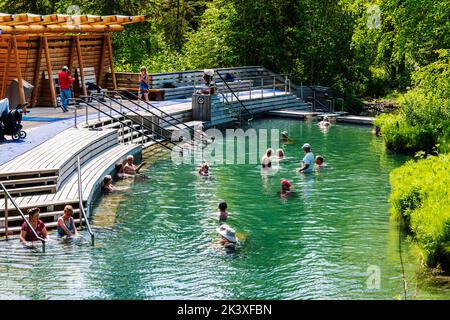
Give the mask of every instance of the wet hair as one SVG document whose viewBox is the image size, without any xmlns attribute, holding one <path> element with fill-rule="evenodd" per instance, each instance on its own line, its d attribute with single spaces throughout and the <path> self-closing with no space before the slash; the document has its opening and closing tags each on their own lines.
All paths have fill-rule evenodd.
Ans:
<svg viewBox="0 0 450 320">
<path fill-rule="evenodd" d="M 118 172 L 122 171 L 123 169 L 123 164 L 121 163 L 117 163 L 115 166 L 115 170 Z"/>
<path fill-rule="evenodd" d="M 278 157 L 280 155 L 280 151 L 283 157 L 284 156 L 284 152 L 283 149 L 278 149 L 276 153 Z"/>
<path fill-rule="evenodd" d="M 322 164 L 324 162 L 324 158 L 322 156 L 318 156 L 317 155 L 316 160 L 319 160 Z"/>
<path fill-rule="evenodd" d="M 221 201 L 223 202 L 220 202 L 218 208 L 223 211 L 227 209 L 227 203 L 225 201 Z"/>
<path fill-rule="evenodd" d="M 71 215 L 73 215 L 73 211 L 74 211 L 73 207 L 70 205 L 66 205 L 64 209 L 64 212 L 70 212 Z"/>
<path fill-rule="evenodd" d="M 104 185 L 105 185 L 109 182 L 112 181 L 112 177 L 110 175 L 106 175 L 103 180 Z"/>
<path fill-rule="evenodd" d="M 266 156 L 269 156 L 269 152 L 271 156 L 273 153 L 273 149 L 270 148 L 266 150 Z"/>
<path fill-rule="evenodd" d="M 35 215 L 35 214 L 40 212 L 40 209 L 36 207 L 34 208 L 32 208 L 27 211 L 28 215 L 31 217 Z"/>
</svg>

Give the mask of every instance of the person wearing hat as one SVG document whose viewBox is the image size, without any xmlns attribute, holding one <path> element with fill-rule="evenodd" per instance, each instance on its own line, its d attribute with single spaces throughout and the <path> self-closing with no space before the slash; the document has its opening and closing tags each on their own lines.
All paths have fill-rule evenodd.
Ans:
<svg viewBox="0 0 450 320">
<path fill-rule="evenodd" d="M 282 142 L 287 142 L 289 137 L 288 138 L 288 133 L 287 131 L 283 131 L 281 134 L 282 138 Z"/>
<path fill-rule="evenodd" d="M 226 248 L 227 249 L 234 250 L 238 241 L 235 230 L 226 224 L 223 224 L 216 229 L 216 230 L 219 234 L 221 237 L 220 244 Z"/>
<path fill-rule="evenodd" d="M 64 112 L 68 112 L 68 107 L 67 109 L 68 101 L 68 100 L 72 98 L 71 87 L 71 86 L 75 79 L 74 78 L 70 76 L 70 71 L 68 67 L 65 65 L 62 69 L 62 71 L 58 73 L 59 86 L 60 90 L 61 97 L 62 103 L 62 108 Z"/>
<path fill-rule="evenodd" d="M 302 161 L 302 166 L 298 172 L 308 174 L 313 172 L 314 162 L 315 162 L 315 158 L 312 152 L 311 153 L 311 148 L 310 144 L 306 143 L 302 146 L 305 155 Z"/>
<path fill-rule="evenodd" d="M 331 126 L 331 123 L 328 117 L 329 116 L 325 116 L 322 121 L 318 123 L 318 126 L 322 128 L 327 128 Z"/>
</svg>

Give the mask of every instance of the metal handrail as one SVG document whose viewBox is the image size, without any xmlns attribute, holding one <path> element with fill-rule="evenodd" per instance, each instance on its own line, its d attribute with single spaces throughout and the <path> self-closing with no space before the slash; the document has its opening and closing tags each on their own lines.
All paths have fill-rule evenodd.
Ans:
<svg viewBox="0 0 450 320">
<path fill-rule="evenodd" d="M 81 211 L 83 217 L 81 217 L 80 218 L 80 227 L 82 227 L 82 218 L 84 218 L 85 223 L 89 233 L 91 236 L 91 244 L 94 245 L 94 234 L 92 230 L 88 219 L 83 205 L 82 191 L 81 170 L 80 160 L 80 156 L 77 157 L 78 178 L 78 187 L 79 203 L 80 213 Z"/>
<path fill-rule="evenodd" d="M 193 129 L 174 117 L 173 116 L 152 104 L 144 100 L 142 100 L 147 106 L 152 107 L 159 111 L 160 113 L 174 121 L 182 125 L 186 128 L 191 131 L 192 135 L 194 133 L 194 129 Z M 151 113 L 151 114 L 156 116 L 154 113 L 147 109 L 130 99 L 126 98 L 126 96 L 122 93 L 118 91 L 109 91 L 109 92 L 118 94 L 123 98 L 130 102 L 144 111 Z M 133 93 L 128 90 L 123 90 L 123 92 L 127 92 L 126 93 L 134 98 L 139 99 L 139 97 Z M 179 128 L 172 123 L 169 122 L 161 117 L 163 120 L 169 123 L 173 126 L 180 130 L 182 130 L 183 129 Z"/>
<path fill-rule="evenodd" d="M 130 111 L 138 116 L 142 119 L 144 119 L 144 117 L 131 108 L 130 108 L 124 104 L 109 96 L 107 98 L 116 103 L 122 107 Z M 159 120 L 161 120 L 176 128 L 180 130 L 184 130 L 182 129 L 161 117 L 148 110 L 147 110 L 139 105 L 137 106 L 139 106 L 144 110 L 148 112 L 153 116 L 154 116 Z M 152 123 L 152 124 L 156 126 L 163 131 L 164 131 L 168 133 L 172 133 L 171 132 L 158 124 L 152 121 L 153 120 L 146 120 Z M 132 101 L 126 98 L 124 98 L 128 101 L 132 102 Z M 146 129 L 150 130 L 149 128 Z"/>
<path fill-rule="evenodd" d="M 9 199 L 19 213 L 22 217 L 25 222 L 33 233 L 36 239 L 37 239 L 42 242 L 42 249 L 45 254 L 45 246 L 46 240 L 40 237 L 36 232 L 29 221 L 28 221 L 20 208 L 7 190 L 3 183 L 0 182 L 0 186 L 2 189 L 5 195 L 5 199 Z M 5 227 L 7 223 L 7 219 L 5 222 Z"/>
<path fill-rule="evenodd" d="M 163 139 L 167 139 L 163 135 L 158 133 L 152 129 L 148 127 L 143 124 L 143 120 L 148 121 L 154 125 L 159 129 L 162 131 L 160 132 L 164 131 L 167 133 L 171 134 L 172 133 L 168 130 L 160 126 L 156 123 L 151 120 L 147 119 L 146 119 L 135 111 L 125 105 L 122 104 L 118 102 L 115 103 L 119 104 L 122 108 L 124 108 L 133 113 L 141 119 L 141 122 L 139 123 L 133 119 L 132 118 L 128 118 L 125 113 L 119 112 L 121 114 L 136 124 L 140 125 L 142 128 L 147 130 L 163 138 Z M 94 100 L 100 104 L 101 104 L 114 111 L 117 112 L 117 110 L 116 110 L 110 106 L 94 97 L 90 97 Z M 85 98 L 83 95 L 81 98 Z M 114 101 L 115 102 L 116 101 L 112 99 L 112 101 Z"/>
<path fill-rule="evenodd" d="M 159 141 L 148 135 L 143 132 L 140 132 L 131 126 L 124 122 L 116 118 L 93 105 L 92 104 L 82 100 L 83 99 L 76 99 L 80 102 L 84 103 L 88 106 L 95 109 L 96 110 L 117 121 L 123 125 L 131 129 L 133 133 L 134 132 L 137 132 L 143 135 L 149 139 L 169 150 L 173 150 L 167 146 Z M 129 120 L 133 121 L 133 120 L 124 114 L 120 114 Z M 175 145 L 177 145 L 171 141 L 167 139 L 164 139 L 167 141 Z"/>
<path fill-rule="evenodd" d="M 230 91 L 237 100 L 247 113 L 251 115 L 252 116 L 251 121 L 253 118 L 253 113 L 250 112 L 245 106 L 239 98 L 235 93 L 229 86 L 228 84 L 224 79 L 220 73 L 216 70 L 217 75 L 218 75 L 225 84 Z M 250 119 L 249 120 L 250 122 Z"/>
</svg>

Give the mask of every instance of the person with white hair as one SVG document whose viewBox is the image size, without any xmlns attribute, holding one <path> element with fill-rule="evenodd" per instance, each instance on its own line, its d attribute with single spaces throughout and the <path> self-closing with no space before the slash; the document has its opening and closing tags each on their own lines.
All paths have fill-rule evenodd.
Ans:
<svg viewBox="0 0 450 320">
<path fill-rule="evenodd" d="M 128 155 L 127 160 L 127 162 L 124 167 L 123 170 L 124 173 L 127 174 L 133 175 L 139 173 L 140 169 L 146 164 L 146 162 L 142 162 L 140 165 L 136 166 L 134 163 L 134 156 L 130 155 Z"/>
<path fill-rule="evenodd" d="M 329 116 L 324 116 L 324 117 L 318 124 L 319 127 L 322 128 L 329 128 L 331 125 L 331 123 L 328 117 Z"/>
</svg>

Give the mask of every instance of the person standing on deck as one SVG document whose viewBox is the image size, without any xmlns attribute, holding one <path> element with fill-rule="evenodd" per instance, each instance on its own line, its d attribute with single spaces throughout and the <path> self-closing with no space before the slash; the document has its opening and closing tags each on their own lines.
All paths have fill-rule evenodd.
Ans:
<svg viewBox="0 0 450 320">
<path fill-rule="evenodd" d="M 305 155 L 302 161 L 303 164 L 299 171 L 300 173 L 304 173 L 308 174 L 313 172 L 313 170 L 315 159 L 313 153 L 311 152 L 311 148 L 310 144 L 307 143 L 303 145 L 303 150 L 305 154 Z"/>
<path fill-rule="evenodd" d="M 150 102 L 148 97 L 149 93 L 149 87 L 150 77 L 147 73 L 147 70 L 145 66 L 142 66 L 140 70 L 139 82 L 138 101 L 138 105 L 140 105 L 140 98 L 141 100 L 143 95 L 144 96 L 147 103 L 147 109 L 148 107 Z"/>
<path fill-rule="evenodd" d="M 62 107 L 64 112 L 68 112 L 68 107 L 67 109 L 68 101 L 68 100 L 72 98 L 71 86 L 75 79 L 74 78 L 70 76 L 70 71 L 68 67 L 64 65 L 61 72 L 59 72 L 58 77 L 59 81 L 59 85 L 61 93 Z"/>
</svg>

